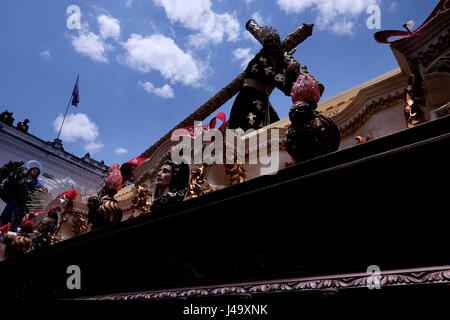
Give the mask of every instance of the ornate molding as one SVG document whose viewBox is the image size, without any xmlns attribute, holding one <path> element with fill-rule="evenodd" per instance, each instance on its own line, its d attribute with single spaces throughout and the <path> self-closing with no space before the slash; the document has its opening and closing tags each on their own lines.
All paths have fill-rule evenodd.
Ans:
<svg viewBox="0 0 450 320">
<path fill-rule="evenodd" d="M 386 97 L 382 97 L 377 100 L 373 100 L 371 103 L 367 103 L 363 109 L 349 122 L 339 126 L 341 138 L 342 138 L 352 133 L 362 126 L 370 117 L 372 115 L 377 112 L 388 108 L 398 103 L 404 104 L 404 94 L 403 89 L 400 91 L 398 91 L 393 94 L 390 94 Z"/>
<path fill-rule="evenodd" d="M 450 38 L 450 30 L 448 22 L 450 15 L 450 3 L 448 0 L 441 9 L 439 13 L 420 27 L 416 32 L 416 35 L 412 37 L 406 37 L 393 42 L 390 47 L 394 49 L 404 57 L 396 56 L 399 63 L 403 71 L 408 74 L 415 71 L 419 64 L 426 66 L 433 61 L 444 52 L 448 51 Z"/>
<path fill-rule="evenodd" d="M 232 185 L 238 184 L 244 182 L 248 180 L 244 166 L 244 164 L 241 164 L 237 163 L 237 159 L 235 158 L 234 164 L 229 165 L 225 163 L 225 167 L 226 173 L 229 177 Z"/>
<path fill-rule="evenodd" d="M 139 211 L 140 215 L 147 213 L 149 210 L 151 205 L 151 201 L 152 193 L 148 188 L 140 186 L 135 186 L 134 191 L 134 196 L 132 200 L 133 205 L 132 203 L 131 209 L 135 209 Z"/>
<path fill-rule="evenodd" d="M 436 40 L 430 43 L 426 50 L 420 51 L 417 56 L 411 62 L 412 67 L 418 67 L 419 63 L 424 66 L 427 67 L 438 58 L 445 52 L 448 51 L 450 44 L 450 28 L 447 28 L 444 33 L 439 35 Z"/>
<path fill-rule="evenodd" d="M 424 92 L 422 88 L 422 80 L 419 75 L 411 74 L 408 80 L 408 85 L 406 89 L 404 95 L 404 101 L 406 104 L 404 108 L 404 114 L 407 127 L 410 128 L 425 122 L 425 115 L 422 109 L 425 105 L 425 99 Z"/>
<path fill-rule="evenodd" d="M 246 295 L 270 293 L 283 292 L 308 291 L 316 291 L 334 289 L 339 290 L 374 286 L 373 276 L 366 273 L 349 274 L 329 276 L 289 279 L 266 282 L 243 283 L 239 284 L 209 287 L 184 288 L 171 290 L 153 291 L 129 294 L 122 294 L 83 298 L 81 300 L 148 300 L 171 299 L 190 297 L 230 295 Z M 414 269 L 398 270 L 380 272 L 379 278 L 381 289 L 385 286 L 391 286 L 421 284 L 442 283 L 450 283 L 450 266 Z"/>
</svg>

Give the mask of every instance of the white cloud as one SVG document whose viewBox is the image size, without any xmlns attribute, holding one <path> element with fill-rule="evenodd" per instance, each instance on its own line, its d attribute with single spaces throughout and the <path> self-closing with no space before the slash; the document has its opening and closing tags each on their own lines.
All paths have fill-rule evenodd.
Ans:
<svg viewBox="0 0 450 320">
<path fill-rule="evenodd" d="M 159 88 L 157 88 L 154 90 L 155 94 L 164 98 L 173 98 L 174 96 L 173 90 L 172 89 L 170 85 L 166 84 L 163 87 Z"/>
<path fill-rule="evenodd" d="M 91 122 L 88 116 L 82 113 L 74 114 L 70 113 L 66 118 L 61 133 L 61 138 L 66 141 L 71 142 L 77 139 L 82 139 L 85 141 L 93 141 L 98 137 L 99 133 L 98 128 L 95 123 Z M 54 120 L 53 125 L 55 131 L 59 131 L 63 118 L 61 114 Z"/>
<path fill-rule="evenodd" d="M 99 26 L 100 36 L 88 30 L 90 26 L 86 23 L 84 23 L 79 31 L 77 36 L 72 36 L 72 44 L 76 52 L 89 57 L 94 61 L 108 63 L 107 51 L 114 49 L 112 45 L 105 42 L 106 39 L 111 38 L 118 40 L 120 36 L 120 23 L 117 19 L 104 15 L 100 15 L 97 19 Z"/>
<path fill-rule="evenodd" d="M 106 39 L 110 37 L 116 40 L 118 40 L 120 36 L 120 23 L 117 19 L 104 15 L 100 15 L 97 19 L 99 26 L 100 36 L 104 39 Z"/>
<path fill-rule="evenodd" d="M 388 12 L 390 12 L 394 11 L 397 7 L 397 2 L 395 1 L 393 1 L 388 10 L 390 11 Z"/>
<path fill-rule="evenodd" d="M 87 143 L 84 148 L 90 152 L 94 152 L 99 150 L 103 145 L 102 143 L 94 141 L 99 137 L 99 132 L 98 128 L 95 123 L 91 121 L 87 115 L 82 113 L 76 114 L 69 114 L 66 118 L 64 122 L 64 126 L 62 128 L 60 138 L 64 141 L 68 142 L 72 142 L 80 139 L 81 140 Z M 59 132 L 63 120 L 63 116 L 60 114 L 53 122 L 53 127 L 55 132 Z"/>
<path fill-rule="evenodd" d="M 341 35 L 347 34 L 349 35 L 353 34 L 354 27 L 359 15 L 366 12 L 365 11 L 369 5 L 378 4 L 381 0 L 306 0 L 302 1 L 294 0 L 277 0 L 278 6 L 287 13 L 299 13 L 307 9 L 317 9 L 317 15 L 315 19 L 315 23 L 320 30 L 329 29 L 334 32 Z"/>
<path fill-rule="evenodd" d="M 339 35 L 351 35 L 353 32 L 353 27 L 354 23 L 351 21 L 346 20 L 348 19 L 343 19 L 339 24 L 335 24 L 331 25 L 331 30 L 335 33 Z"/>
<path fill-rule="evenodd" d="M 212 42 L 216 44 L 221 43 L 225 37 L 229 41 L 235 41 L 239 38 L 240 24 L 234 15 L 227 13 L 219 14 L 214 12 L 211 7 L 212 5 L 210 0 L 154 0 L 155 4 L 164 8 L 167 16 L 172 23 L 180 22 L 187 29 L 198 32 L 189 37 L 189 44 L 198 47 L 205 46 L 208 42 Z"/>
<path fill-rule="evenodd" d="M 248 5 L 255 1 L 256 0 L 245 0 L 245 1 L 247 4 Z"/>
<path fill-rule="evenodd" d="M 88 26 L 84 25 L 82 29 L 79 32 L 78 36 L 72 36 L 72 44 L 76 52 L 86 56 L 97 62 L 102 62 L 107 63 L 108 59 L 106 55 L 106 52 L 112 49 L 112 46 L 104 42 L 99 36 L 88 30 Z"/>
<path fill-rule="evenodd" d="M 200 64 L 189 54 L 180 49 L 171 38 L 158 34 L 146 37 L 136 34 L 132 34 L 128 40 L 123 45 L 127 52 L 125 58 L 125 62 L 131 67 L 137 70 L 145 73 L 154 70 L 159 71 L 164 78 L 170 80 L 171 83 L 180 82 L 184 84 L 196 86 L 203 77 L 202 68 Z"/>
<path fill-rule="evenodd" d="M 138 84 L 145 89 L 148 93 L 153 93 L 161 97 L 166 99 L 170 98 L 174 98 L 174 93 L 170 85 L 166 84 L 160 88 L 156 88 L 151 82 L 139 82 Z"/>
<path fill-rule="evenodd" d="M 45 59 L 50 60 L 51 58 L 51 52 L 49 50 L 45 50 L 40 52 L 40 56 Z"/>
<path fill-rule="evenodd" d="M 97 142 L 91 142 L 85 145 L 85 149 L 92 154 L 93 154 L 100 150 L 104 145 L 104 144 Z"/>
<path fill-rule="evenodd" d="M 133 7 L 133 0 L 127 0 L 125 4 L 125 6 L 129 8 Z"/>
<path fill-rule="evenodd" d="M 256 12 L 252 14 L 252 19 L 253 19 L 261 26 L 263 26 L 267 24 L 265 18 L 264 20 L 259 12 Z"/>
<path fill-rule="evenodd" d="M 116 148 L 115 151 L 117 154 L 126 154 L 128 152 L 127 149 L 126 149 L 122 147 L 118 147 L 120 148 Z"/>
<path fill-rule="evenodd" d="M 254 56 L 251 52 L 251 48 L 238 48 L 233 51 L 233 55 L 235 60 L 241 60 L 241 67 L 244 68 L 247 66 L 250 61 Z"/>
<path fill-rule="evenodd" d="M 287 12 L 287 13 L 292 12 L 298 13 L 314 5 L 317 1 L 315 0 L 307 0 L 303 1 L 293 0 L 277 0 L 277 3 L 280 8 Z"/>
</svg>

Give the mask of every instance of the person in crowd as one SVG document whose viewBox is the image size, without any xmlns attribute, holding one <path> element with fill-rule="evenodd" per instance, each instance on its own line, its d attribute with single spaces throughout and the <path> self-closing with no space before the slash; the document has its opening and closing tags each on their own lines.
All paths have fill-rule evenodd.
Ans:
<svg viewBox="0 0 450 320">
<path fill-rule="evenodd" d="M 25 174 L 25 178 L 22 178 L 24 173 L 19 171 L 9 174 L 1 189 L 8 189 L 3 191 L 2 194 L 8 194 L 8 196 L 3 199 L 7 204 L 0 216 L 0 227 L 5 225 L 11 223 L 10 230 L 14 232 L 21 226 L 22 220 L 26 213 L 26 203 L 32 192 L 41 187 L 41 184 L 38 178 L 41 172 L 39 161 L 32 160 L 27 163 L 29 169 Z"/>
</svg>

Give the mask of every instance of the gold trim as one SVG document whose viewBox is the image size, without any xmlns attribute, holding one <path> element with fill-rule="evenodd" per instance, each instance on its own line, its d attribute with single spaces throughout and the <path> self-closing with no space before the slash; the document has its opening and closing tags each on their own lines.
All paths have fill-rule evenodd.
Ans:
<svg viewBox="0 0 450 320">
<path fill-rule="evenodd" d="M 234 163 L 230 165 L 228 164 L 223 165 L 225 166 L 226 173 L 230 179 L 231 183 L 231 185 L 235 185 L 244 182 L 248 180 L 244 166 L 244 164 L 241 164 L 237 163 L 237 156 L 235 151 L 234 159 Z"/>
<path fill-rule="evenodd" d="M 203 163 L 201 165 L 191 170 L 191 178 L 189 183 L 189 187 L 185 199 L 186 200 L 198 197 L 208 193 L 217 190 L 208 184 L 207 177 L 207 173 L 209 166 Z"/>
<path fill-rule="evenodd" d="M 131 211 L 138 210 L 140 215 L 144 214 L 149 212 L 151 204 L 150 200 L 152 196 L 152 192 L 148 188 L 141 186 L 135 186 L 134 193 L 135 191 L 134 196 L 132 200 L 132 204 L 130 210 L 129 208 L 128 213 Z"/>
<path fill-rule="evenodd" d="M 74 237 L 84 234 L 88 232 L 88 215 L 84 213 L 77 211 L 72 211 L 73 220 L 72 231 L 74 235 Z"/>
</svg>

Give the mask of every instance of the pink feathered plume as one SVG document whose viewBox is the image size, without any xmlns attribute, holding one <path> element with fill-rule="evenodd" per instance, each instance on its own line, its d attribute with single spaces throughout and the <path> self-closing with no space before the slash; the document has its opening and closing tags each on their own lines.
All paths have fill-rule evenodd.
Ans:
<svg viewBox="0 0 450 320">
<path fill-rule="evenodd" d="M 317 104 L 320 99 L 320 92 L 317 81 L 314 80 L 311 76 L 302 74 L 298 77 L 296 81 L 292 86 L 291 96 L 293 103 L 300 101 L 315 101 Z"/>
<path fill-rule="evenodd" d="M 117 191 L 119 191 L 122 187 L 122 177 L 120 169 L 120 165 L 117 163 L 113 163 L 108 170 L 108 176 L 106 180 L 105 185 L 107 189 L 111 189 Z"/>
</svg>

